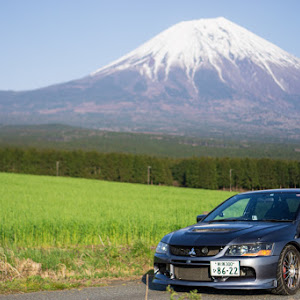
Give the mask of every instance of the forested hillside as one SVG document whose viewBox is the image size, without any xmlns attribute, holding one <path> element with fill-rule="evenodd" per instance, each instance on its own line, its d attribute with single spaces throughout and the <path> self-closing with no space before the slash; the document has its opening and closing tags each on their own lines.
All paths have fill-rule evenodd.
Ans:
<svg viewBox="0 0 300 300">
<path fill-rule="evenodd" d="M 204 134 L 200 136 L 182 136 L 162 134 L 123 132 L 113 132 L 79 128 L 56 124 L 49 125 L 15 126 L 0 126 L 0 148 L 13 146 L 14 147 L 32 147 L 40 149 L 78 150 L 103 152 L 107 153 L 116 152 L 121 153 L 141 154 L 176 158 L 209 156 L 216 157 L 239 157 L 283 159 L 300 160 L 300 142 L 296 140 L 292 140 L 287 136 L 285 140 L 279 139 L 275 140 L 269 137 L 265 136 L 263 140 L 249 138 L 243 133 L 237 138 L 225 138 L 216 134 L 214 135 Z"/>
<path fill-rule="evenodd" d="M 293 160 L 276 160 L 264 158 L 259 159 L 241 158 L 218 158 L 208 157 L 180 159 L 162 158 L 144 155 L 79 151 L 39 150 L 32 148 L 27 149 L 15 148 L 1 148 L 0 153 L 0 172 L 7 172 L 46 175 L 90 178 L 94 179 L 145 184 L 149 183 L 157 185 L 174 185 L 184 187 L 214 189 L 226 189 L 230 188 L 252 190 L 250 189 L 300 187 L 300 162 Z"/>
</svg>

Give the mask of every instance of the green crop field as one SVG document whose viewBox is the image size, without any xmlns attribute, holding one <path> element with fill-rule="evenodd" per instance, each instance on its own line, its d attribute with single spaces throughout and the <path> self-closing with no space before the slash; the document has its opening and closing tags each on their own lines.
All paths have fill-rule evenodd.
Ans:
<svg viewBox="0 0 300 300">
<path fill-rule="evenodd" d="M 82 245 L 93 245 L 108 241 L 113 244 L 120 245 L 130 244 L 137 240 L 141 240 L 148 245 L 155 245 L 166 233 L 194 223 L 197 214 L 210 210 L 231 195 L 227 192 L 157 186 L 152 186 L 69 178 L 23 175 L 0 173 L 1 208 L 0 213 L 0 241 L 2 245 L 8 246 L 35 247 Z"/>
<path fill-rule="evenodd" d="M 0 213 L 0 264 L 0 274 L 7 279 L 16 277 L 11 270 L 16 269 L 21 276 L 39 275 L 46 277 L 51 275 L 78 278 L 97 278 L 141 274 L 151 267 L 153 253 L 156 245 L 163 236 L 169 232 L 196 222 L 196 215 L 210 210 L 234 193 L 216 191 L 135 184 L 120 183 L 81 179 L 0 173 L 1 208 Z M 23 270 L 20 265 L 25 261 L 30 262 L 39 269 L 35 272 L 22 275 Z M 146 269 L 143 263 L 147 264 Z"/>
</svg>

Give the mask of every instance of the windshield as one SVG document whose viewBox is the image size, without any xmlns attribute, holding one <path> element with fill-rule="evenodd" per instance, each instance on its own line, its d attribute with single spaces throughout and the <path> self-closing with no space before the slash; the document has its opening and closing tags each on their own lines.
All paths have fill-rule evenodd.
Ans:
<svg viewBox="0 0 300 300">
<path fill-rule="evenodd" d="M 207 216 L 203 221 L 206 222 L 239 221 L 290 221 L 295 220 L 299 209 L 300 199 L 300 194 L 292 193 L 251 193 L 247 194 L 242 194 L 234 196 L 223 203 Z"/>
</svg>

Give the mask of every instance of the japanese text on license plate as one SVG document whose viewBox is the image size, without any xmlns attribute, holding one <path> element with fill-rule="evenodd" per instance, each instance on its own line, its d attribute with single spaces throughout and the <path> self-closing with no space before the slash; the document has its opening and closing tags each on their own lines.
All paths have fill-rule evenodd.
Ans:
<svg viewBox="0 0 300 300">
<path fill-rule="evenodd" d="M 211 261 L 210 264 L 210 268 L 211 276 L 240 276 L 240 265 L 239 261 Z"/>
</svg>

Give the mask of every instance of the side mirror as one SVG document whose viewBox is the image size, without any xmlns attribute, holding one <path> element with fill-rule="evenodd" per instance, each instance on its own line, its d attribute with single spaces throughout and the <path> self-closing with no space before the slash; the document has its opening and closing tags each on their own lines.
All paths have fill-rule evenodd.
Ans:
<svg viewBox="0 0 300 300">
<path fill-rule="evenodd" d="M 205 218 L 207 214 L 200 214 L 202 215 L 198 215 L 196 219 L 197 221 L 197 223 L 201 221 Z"/>
</svg>

